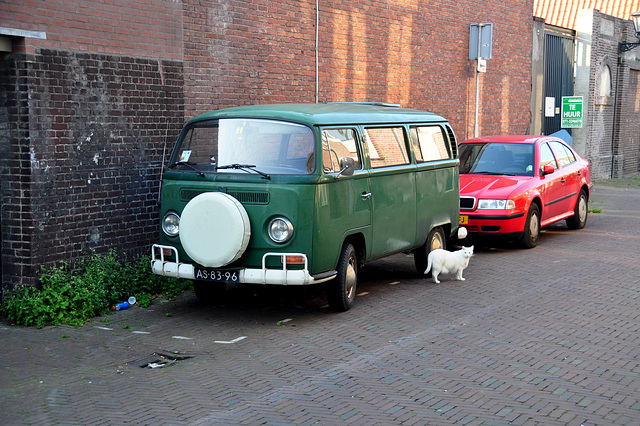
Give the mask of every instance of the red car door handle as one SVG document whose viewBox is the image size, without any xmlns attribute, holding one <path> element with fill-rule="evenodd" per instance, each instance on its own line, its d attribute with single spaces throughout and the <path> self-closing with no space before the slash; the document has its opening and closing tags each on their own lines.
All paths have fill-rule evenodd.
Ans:
<svg viewBox="0 0 640 426">
<path fill-rule="evenodd" d="M 564 183 L 566 180 L 566 178 L 562 178 L 561 181 L 561 183 Z"/>
</svg>

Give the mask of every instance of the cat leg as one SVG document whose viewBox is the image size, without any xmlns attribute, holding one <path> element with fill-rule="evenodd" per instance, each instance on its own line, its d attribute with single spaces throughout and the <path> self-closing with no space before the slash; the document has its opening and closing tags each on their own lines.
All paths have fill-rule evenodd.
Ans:
<svg viewBox="0 0 640 426">
<path fill-rule="evenodd" d="M 462 281 L 463 281 L 466 279 L 462 277 L 463 269 L 459 269 L 456 276 L 457 280 Z"/>
<path fill-rule="evenodd" d="M 438 281 L 438 276 L 439 274 L 434 270 L 432 273 L 432 275 L 434 283 L 440 283 L 439 279 Z"/>
</svg>

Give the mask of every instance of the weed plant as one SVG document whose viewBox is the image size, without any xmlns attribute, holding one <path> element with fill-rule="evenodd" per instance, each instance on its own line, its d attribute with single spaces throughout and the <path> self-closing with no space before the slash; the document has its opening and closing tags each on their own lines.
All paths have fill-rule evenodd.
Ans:
<svg viewBox="0 0 640 426">
<path fill-rule="evenodd" d="M 148 307 L 154 297 L 161 294 L 170 299 L 191 287 L 190 281 L 159 276 L 151 273 L 149 256 L 143 256 L 131 262 L 119 257 L 115 250 L 103 255 L 94 252 L 87 256 L 75 269 L 66 263 L 40 271 L 40 287 L 19 286 L 5 294 L 0 306 L 0 312 L 12 323 L 17 325 L 42 327 L 46 325 L 68 324 L 78 326 L 95 316 L 105 313 L 115 304 L 126 300 L 131 296 L 135 296 L 139 306 Z"/>
</svg>

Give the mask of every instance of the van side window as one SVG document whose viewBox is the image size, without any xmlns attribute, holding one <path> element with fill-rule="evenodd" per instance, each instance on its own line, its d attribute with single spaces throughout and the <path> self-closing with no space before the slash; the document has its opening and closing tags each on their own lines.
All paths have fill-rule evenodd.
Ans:
<svg viewBox="0 0 640 426">
<path fill-rule="evenodd" d="M 450 155 L 449 151 L 447 148 L 446 139 L 443 130 L 440 126 L 421 126 L 411 128 L 412 140 L 417 161 L 422 162 L 449 159 Z"/>
<path fill-rule="evenodd" d="M 350 157 L 354 159 L 356 169 L 361 169 L 361 164 L 360 155 L 358 151 L 356 140 L 356 133 L 353 129 L 347 128 L 338 128 L 334 129 L 322 129 L 322 154 L 323 170 L 326 174 L 340 171 L 340 159 L 344 157 Z"/>
<path fill-rule="evenodd" d="M 175 161 L 182 161 L 189 162 L 193 164 L 203 165 L 207 165 L 214 161 L 218 151 L 219 128 L 217 121 L 212 123 L 207 123 L 203 125 L 191 127 L 184 136 L 181 147 L 181 151 Z"/>
<path fill-rule="evenodd" d="M 403 127 L 389 127 L 387 128 L 369 128 L 365 129 L 366 141 L 370 156 L 372 168 L 382 167 L 396 165 L 409 164 L 410 161 L 407 152 L 406 138 Z"/>
</svg>

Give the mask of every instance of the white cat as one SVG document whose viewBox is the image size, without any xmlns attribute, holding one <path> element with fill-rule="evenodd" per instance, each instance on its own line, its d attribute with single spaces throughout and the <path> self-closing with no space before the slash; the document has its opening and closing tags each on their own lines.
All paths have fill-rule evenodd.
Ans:
<svg viewBox="0 0 640 426">
<path fill-rule="evenodd" d="M 473 256 L 474 246 L 468 247 L 463 247 L 459 251 L 451 252 L 441 249 L 437 249 L 430 252 L 428 256 L 428 263 L 427 268 L 424 273 L 427 274 L 433 267 L 432 276 L 435 283 L 440 283 L 438 276 L 442 273 L 447 274 L 451 274 L 455 273 L 457 280 L 466 280 L 462 276 L 463 270 L 468 266 L 470 258 Z"/>
</svg>

